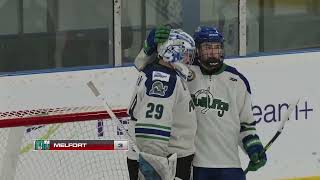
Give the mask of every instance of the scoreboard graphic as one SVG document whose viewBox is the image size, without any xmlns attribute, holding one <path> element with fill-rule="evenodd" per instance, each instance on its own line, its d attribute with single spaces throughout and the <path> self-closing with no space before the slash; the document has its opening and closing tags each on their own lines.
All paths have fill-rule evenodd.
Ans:
<svg viewBox="0 0 320 180">
<path fill-rule="evenodd" d="M 126 140 L 35 140 L 34 143 L 34 149 L 35 151 L 48 150 L 52 151 L 61 150 L 128 150 L 128 141 Z"/>
</svg>

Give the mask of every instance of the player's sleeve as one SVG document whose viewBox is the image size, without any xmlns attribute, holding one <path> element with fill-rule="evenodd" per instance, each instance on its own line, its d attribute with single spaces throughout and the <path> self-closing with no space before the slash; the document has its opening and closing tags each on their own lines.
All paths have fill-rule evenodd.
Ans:
<svg viewBox="0 0 320 180">
<path fill-rule="evenodd" d="M 150 56 L 149 56 L 144 52 L 143 48 L 142 48 L 137 56 L 134 61 L 134 64 L 136 68 L 138 71 L 142 71 L 146 65 L 152 63 L 156 58 L 156 53 L 154 53 Z"/>
<path fill-rule="evenodd" d="M 240 145 L 243 149 L 245 147 L 244 142 L 246 142 L 248 138 L 249 139 L 254 138 L 258 138 L 257 132 L 256 129 L 256 122 L 253 116 L 252 108 L 251 93 L 249 82 L 244 78 L 245 79 L 241 78 L 244 80 L 243 88 L 239 88 L 241 93 L 239 95 L 238 102 L 239 100 L 238 105 L 240 106 L 239 110 L 240 110 L 239 116 L 240 120 Z"/>
<path fill-rule="evenodd" d="M 179 77 L 177 77 L 176 94 L 175 104 L 181 104 L 181 102 L 182 102 L 189 98 L 190 94 L 189 90 L 185 82 Z"/>
<path fill-rule="evenodd" d="M 145 80 L 145 76 L 143 72 L 140 72 L 138 78 L 132 96 L 128 109 L 128 115 L 130 116 L 131 120 L 135 121 L 137 120 L 135 115 L 136 113 L 136 107 L 139 107 L 139 103 L 140 104 L 143 97 L 145 93 L 144 94 L 144 90 L 143 85 Z"/>
<path fill-rule="evenodd" d="M 138 160 L 138 155 L 134 149 L 133 148 L 132 143 L 136 144 L 135 134 L 135 130 L 134 132 L 136 122 L 137 120 L 135 117 L 136 111 L 136 107 L 138 107 L 141 102 L 141 98 L 142 99 L 144 94 L 143 91 L 142 84 L 144 83 L 141 81 L 145 81 L 144 74 L 141 72 L 139 75 L 139 76 L 135 85 L 134 91 L 128 108 L 128 114 L 130 118 L 128 128 L 128 132 L 129 134 L 132 138 L 134 142 L 130 142 L 129 144 L 129 148 L 127 154 L 129 160 Z"/>
</svg>

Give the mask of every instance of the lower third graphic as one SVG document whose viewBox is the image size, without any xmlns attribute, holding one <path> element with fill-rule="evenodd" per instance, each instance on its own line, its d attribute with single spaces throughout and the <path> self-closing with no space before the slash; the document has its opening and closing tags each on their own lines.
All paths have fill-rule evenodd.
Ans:
<svg viewBox="0 0 320 180">
<path fill-rule="evenodd" d="M 34 149 L 35 151 L 42 150 L 51 150 L 49 151 L 56 150 L 107 150 L 128 150 L 128 141 L 126 140 L 35 140 L 34 143 Z"/>
</svg>

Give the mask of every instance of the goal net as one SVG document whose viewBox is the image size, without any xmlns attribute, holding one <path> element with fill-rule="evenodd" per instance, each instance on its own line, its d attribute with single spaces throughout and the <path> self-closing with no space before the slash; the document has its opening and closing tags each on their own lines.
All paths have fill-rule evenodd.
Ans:
<svg viewBox="0 0 320 180">
<path fill-rule="evenodd" d="M 125 140 L 126 138 L 123 131 L 117 125 L 118 123 L 113 121 L 103 107 L 84 106 L 82 107 L 69 107 L 27 110 L 6 112 L 0 112 L 0 139 L 1 144 L 0 149 L 0 179 L 15 180 L 59 179 L 64 180 L 72 179 L 77 180 L 81 179 L 88 180 L 102 179 L 107 180 L 125 180 L 129 179 L 126 163 L 126 152 L 113 150 L 98 150 L 84 151 L 80 150 L 74 151 L 34 151 L 34 140 Z M 115 115 L 121 120 L 122 124 L 126 127 L 129 121 L 125 109 L 114 110 Z"/>
</svg>

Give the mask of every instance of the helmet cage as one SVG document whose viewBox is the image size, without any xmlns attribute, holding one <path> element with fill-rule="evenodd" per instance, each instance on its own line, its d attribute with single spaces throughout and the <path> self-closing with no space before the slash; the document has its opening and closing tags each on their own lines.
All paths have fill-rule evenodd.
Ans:
<svg viewBox="0 0 320 180">
<path fill-rule="evenodd" d="M 190 74 L 189 71 L 188 65 L 192 65 L 195 55 L 195 44 L 193 38 L 188 34 L 179 29 L 172 29 L 170 33 L 169 37 L 167 41 L 159 45 L 158 46 L 158 57 L 164 60 L 165 62 L 170 63 L 177 73 L 182 79 L 187 80 L 188 75 Z"/>
</svg>

